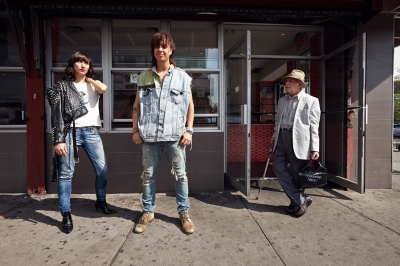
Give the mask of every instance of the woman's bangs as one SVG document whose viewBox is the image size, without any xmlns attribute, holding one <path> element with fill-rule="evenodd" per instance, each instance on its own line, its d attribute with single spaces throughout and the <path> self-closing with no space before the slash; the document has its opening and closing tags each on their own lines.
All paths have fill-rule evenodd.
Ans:
<svg viewBox="0 0 400 266">
<path fill-rule="evenodd" d="M 85 55 L 79 54 L 75 57 L 75 60 L 73 61 L 78 62 L 86 62 L 84 63 L 89 64 L 89 60 L 90 61 Z"/>
</svg>

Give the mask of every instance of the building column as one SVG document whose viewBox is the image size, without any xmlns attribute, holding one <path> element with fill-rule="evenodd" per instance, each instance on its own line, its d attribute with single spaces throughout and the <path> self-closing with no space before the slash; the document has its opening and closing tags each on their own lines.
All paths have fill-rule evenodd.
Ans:
<svg viewBox="0 0 400 266">
<path fill-rule="evenodd" d="M 43 47 L 40 44 L 43 39 L 44 34 L 42 25 L 36 28 L 39 32 L 34 32 L 35 28 L 33 24 L 29 29 L 29 50 L 29 57 L 28 61 L 29 69 L 26 79 L 26 103 L 27 137 L 27 193 L 31 194 L 35 193 L 44 194 L 46 193 L 45 186 L 45 128 L 44 124 L 45 110 L 45 89 L 43 75 L 44 71 L 38 71 L 37 66 L 43 70 L 43 60 L 39 60 L 39 67 L 34 60 L 34 45 L 41 47 L 36 47 L 40 53 L 43 53 Z M 34 40 L 33 34 L 37 34 L 36 39 L 36 43 L 34 44 Z M 37 22 L 41 25 L 43 20 Z"/>
<path fill-rule="evenodd" d="M 366 104 L 368 104 L 368 123 L 366 127 L 365 173 L 365 189 L 383 189 L 392 187 L 392 150 L 393 104 L 393 68 L 394 46 L 394 15 L 380 14 L 370 20 L 360 28 L 360 34 L 366 32 L 367 39 L 366 72 Z"/>
</svg>

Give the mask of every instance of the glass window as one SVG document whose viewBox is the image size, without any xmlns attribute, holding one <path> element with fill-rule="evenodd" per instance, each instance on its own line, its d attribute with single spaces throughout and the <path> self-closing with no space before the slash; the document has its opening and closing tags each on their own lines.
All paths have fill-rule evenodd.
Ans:
<svg viewBox="0 0 400 266">
<path fill-rule="evenodd" d="M 100 19 L 54 18 L 52 20 L 52 51 L 53 67 L 65 67 L 72 53 L 76 51 L 81 51 L 88 54 L 92 59 L 94 67 L 102 67 L 101 38 L 101 21 Z"/>
<path fill-rule="evenodd" d="M 9 12 L 0 12 L 0 66 L 17 67 L 23 67 L 19 57 L 18 49 L 17 44 L 8 13 Z"/>
<path fill-rule="evenodd" d="M 122 20 L 113 20 L 112 39 L 112 67 L 117 68 L 150 68 L 152 59 L 150 46 L 153 35 L 160 30 L 160 21 Z"/>
<path fill-rule="evenodd" d="M 174 54 L 174 59 L 180 68 L 195 68 L 218 69 L 218 38 L 217 23 L 211 22 L 193 22 L 171 21 L 171 34 L 176 45 L 176 50 Z"/>
<path fill-rule="evenodd" d="M 195 73 L 187 73 L 193 78 L 192 87 L 193 100 L 195 108 L 195 116 L 200 116 L 195 118 L 195 127 L 211 126 L 215 127 L 217 123 L 217 119 L 216 115 L 219 111 L 218 90 L 219 74 Z M 113 107 L 113 120 L 112 127 L 114 128 L 131 127 L 132 110 L 136 95 L 137 83 L 136 77 L 141 73 L 132 71 L 134 72 L 119 72 L 113 74 Z M 214 116 L 208 116 L 204 114 L 213 114 Z"/>
<path fill-rule="evenodd" d="M 220 76 L 215 69 L 218 69 L 218 58 L 217 23 L 177 22 L 171 22 L 171 34 L 176 45 L 176 50 L 174 57 L 178 67 L 188 69 L 188 73 L 193 79 L 192 88 L 195 111 L 194 127 L 217 127 L 219 107 L 219 80 Z M 112 129 L 132 128 L 132 109 L 136 95 L 137 83 L 136 79 L 140 72 L 150 67 L 152 58 L 150 45 L 153 35 L 160 30 L 160 21 L 145 21 L 113 20 L 112 43 L 112 83 Z M 189 68 L 198 68 L 211 69 L 201 72 L 191 73 Z M 115 68 L 130 68 L 133 70 L 119 70 Z"/>
<path fill-rule="evenodd" d="M 0 101 L 0 125 L 15 125 L 26 124 L 25 116 L 26 108 L 25 85 L 25 72 L 0 72 L 0 82 L 1 86 Z"/>
<path fill-rule="evenodd" d="M 208 114 L 213 113 L 211 114 L 217 113 L 218 109 L 218 90 L 219 74 L 195 73 L 187 73 L 193 78 L 192 83 L 192 88 L 193 100 L 195 108 L 195 114 Z"/>
<path fill-rule="evenodd" d="M 200 128 L 209 127 L 218 127 L 217 118 L 218 117 L 195 117 L 194 120 L 194 127 L 202 127 Z"/>
<path fill-rule="evenodd" d="M 132 120 L 132 110 L 136 95 L 137 83 L 137 76 L 141 73 L 131 72 L 120 72 L 113 74 L 113 119 L 112 128 L 121 127 L 131 127 L 132 125 L 131 118 Z M 119 120 L 117 119 L 125 119 L 125 121 Z"/>
<path fill-rule="evenodd" d="M 195 115 L 194 126 L 197 127 L 210 127 L 208 126 L 217 127 L 217 117 L 206 116 L 203 114 L 218 114 L 219 110 L 219 99 L 218 94 L 219 74 L 201 73 L 187 73 L 193 78 L 192 83 L 192 93 L 195 110 Z"/>
</svg>

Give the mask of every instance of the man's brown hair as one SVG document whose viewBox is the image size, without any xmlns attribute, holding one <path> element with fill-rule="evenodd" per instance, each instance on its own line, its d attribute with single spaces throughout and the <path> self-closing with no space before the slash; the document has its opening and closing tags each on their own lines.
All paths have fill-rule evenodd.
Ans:
<svg viewBox="0 0 400 266">
<path fill-rule="evenodd" d="M 152 37 L 151 44 L 152 64 L 152 67 L 157 65 L 157 61 L 154 55 L 154 48 L 160 47 L 161 46 L 165 47 L 169 46 L 172 52 L 172 53 L 169 58 L 169 63 L 175 66 L 176 68 L 176 63 L 172 58 L 175 51 L 175 44 L 173 41 L 172 36 L 162 31 L 157 33 Z"/>
</svg>

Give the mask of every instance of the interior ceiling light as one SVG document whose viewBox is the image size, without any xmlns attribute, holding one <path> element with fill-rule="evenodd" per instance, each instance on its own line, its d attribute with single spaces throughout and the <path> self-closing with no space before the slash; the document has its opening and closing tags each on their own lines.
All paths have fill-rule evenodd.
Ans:
<svg viewBox="0 0 400 266">
<path fill-rule="evenodd" d="M 217 13 L 209 12 L 200 12 L 196 14 L 200 15 L 219 15 Z"/>
<path fill-rule="evenodd" d="M 283 36 L 286 34 L 284 33 L 280 34 Z"/>
</svg>

